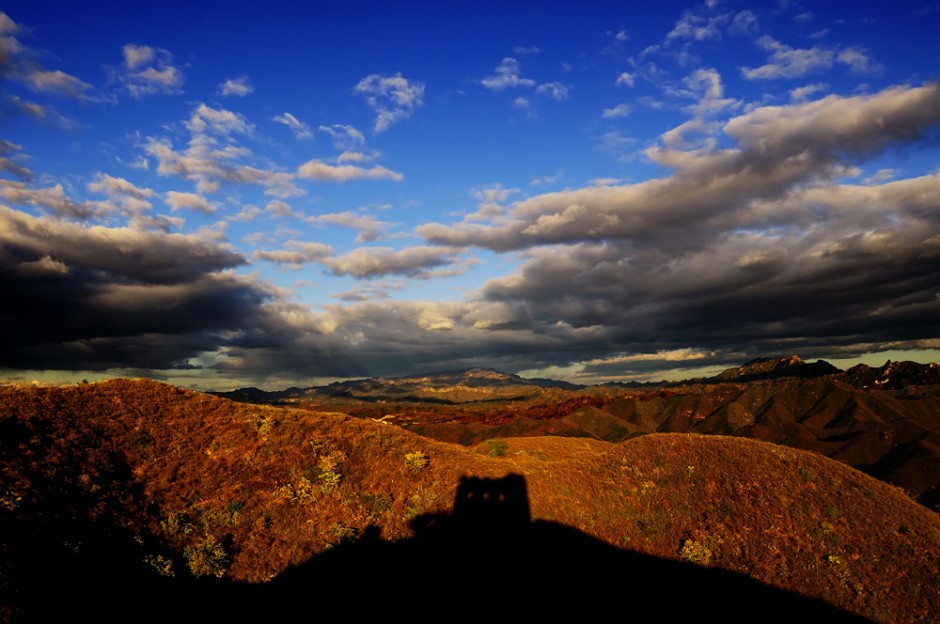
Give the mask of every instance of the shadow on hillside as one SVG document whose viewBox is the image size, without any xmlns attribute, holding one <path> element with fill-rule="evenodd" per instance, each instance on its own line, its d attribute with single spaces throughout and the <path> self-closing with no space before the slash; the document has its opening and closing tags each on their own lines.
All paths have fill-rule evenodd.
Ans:
<svg viewBox="0 0 940 624">
<path fill-rule="evenodd" d="M 616 618 L 637 621 L 715 618 L 724 622 L 796 622 L 803 618 L 828 622 L 867 622 L 821 602 L 772 588 L 738 574 L 662 559 L 616 548 L 572 528 L 546 521 L 531 521 L 525 478 L 517 474 L 498 479 L 462 478 L 456 492 L 453 513 L 420 516 L 413 521 L 414 539 L 395 543 L 382 541 L 377 528 L 372 527 L 359 542 L 341 545 L 261 586 L 245 587 L 241 614 L 259 608 L 253 615 L 307 613 L 312 617 L 328 604 L 337 605 L 343 614 L 367 616 L 409 615 L 416 618 L 481 616 L 501 619 L 532 616 Z"/>
<path fill-rule="evenodd" d="M 167 579 L 143 575 L 117 543 L 77 562 L 89 566 L 84 572 L 75 564 L 64 570 L 49 569 L 49 584 L 35 592 L 21 621 L 35 621 L 164 622 L 218 621 L 223 622 L 304 622 L 339 616 L 354 619 L 391 616 L 421 619 L 484 617 L 498 619 L 539 617 L 615 618 L 635 622 L 707 618 L 725 622 L 867 622 L 820 602 L 774 589 L 737 574 L 661 559 L 616 548 L 574 529 L 551 522 L 531 520 L 525 478 L 516 474 L 498 480 L 464 477 L 458 486 L 452 513 L 420 516 L 413 521 L 414 538 L 397 542 L 383 541 L 377 527 L 370 527 L 358 541 L 336 547 L 260 586 L 222 581 Z"/>
</svg>

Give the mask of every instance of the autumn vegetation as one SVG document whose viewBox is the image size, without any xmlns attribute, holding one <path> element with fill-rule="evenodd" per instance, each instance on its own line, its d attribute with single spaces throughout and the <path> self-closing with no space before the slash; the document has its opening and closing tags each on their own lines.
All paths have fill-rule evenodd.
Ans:
<svg viewBox="0 0 940 624">
<path fill-rule="evenodd" d="M 940 613 L 940 516 L 899 488 L 818 453 L 760 440 L 716 434 L 648 433 L 614 443 L 585 436 L 485 436 L 468 444 L 436 440 L 362 414 L 239 402 L 146 380 L 120 380 L 60 387 L 0 386 L 0 519 L 3 535 L 0 586 L 3 619 L 27 622 L 56 591 L 79 605 L 89 585 L 130 579 L 168 597 L 201 592 L 222 596 L 225 587 L 274 587 L 287 574 L 367 542 L 394 544 L 412 541 L 421 527 L 450 517 L 461 479 L 523 476 L 531 521 L 572 530 L 614 550 L 650 556 L 694 568 L 728 572 L 879 622 L 930 622 Z M 331 599 L 330 590 L 305 585 L 305 599 L 320 604 Z M 504 574 L 518 564 L 502 560 L 488 572 Z"/>
</svg>

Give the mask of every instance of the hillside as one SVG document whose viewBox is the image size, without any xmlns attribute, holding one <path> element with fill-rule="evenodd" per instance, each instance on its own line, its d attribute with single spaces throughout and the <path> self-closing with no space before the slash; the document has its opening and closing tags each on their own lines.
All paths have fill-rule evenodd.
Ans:
<svg viewBox="0 0 940 624">
<path fill-rule="evenodd" d="M 382 598 L 358 608 L 377 613 L 411 613 L 438 591 L 449 591 L 483 612 L 497 595 L 530 612 L 589 612 L 635 591 L 635 614 L 726 615 L 726 621 L 753 621 L 757 602 L 786 615 L 831 613 L 826 605 L 879 622 L 929 622 L 940 612 L 940 518 L 892 486 L 823 456 L 761 441 L 720 435 L 648 434 L 615 444 L 585 438 L 525 437 L 490 439 L 471 447 L 435 441 L 386 424 L 342 414 L 238 403 L 149 381 L 116 380 L 73 387 L 0 387 L 2 588 L 6 619 L 26 622 L 39 615 L 88 614 L 160 619 L 169 613 L 210 615 L 276 611 L 279 605 L 318 607 L 364 595 Z M 547 582 L 556 596 L 544 605 Z M 655 585 L 668 578 L 687 585 Z M 717 597 L 721 587 L 741 590 Z M 675 604 L 677 592 L 690 600 Z"/>
<path fill-rule="evenodd" d="M 860 365 L 843 372 L 821 360 L 810 364 L 793 355 L 785 357 L 756 359 L 711 378 L 678 383 L 641 386 L 610 385 L 579 388 L 482 369 L 419 376 L 358 380 L 305 389 L 296 388 L 274 393 L 248 389 L 222 395 L 238 400 L 310 409 L 336 411 L 389 423 L 437 440 L 472 445 L 490 438 L 546 435 L 580 437 L 616 442 L 651 433 L 694 433 L 728 435 L 760 439 L 826 455 L 909 491 L 922 505 L 940 510 L 940 366 L 891 361 L 878 368 Z"/>
</svg>

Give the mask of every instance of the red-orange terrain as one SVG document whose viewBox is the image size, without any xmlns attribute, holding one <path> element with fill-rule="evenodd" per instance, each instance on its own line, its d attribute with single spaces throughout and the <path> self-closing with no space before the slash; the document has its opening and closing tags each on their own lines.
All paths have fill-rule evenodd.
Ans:
<svg viewBox="0 0 940 624">
<path fill-rule="evenodd" d="M 365 400 L 348 386 L 330 396 L 320 388 L 274 398 L 280 405 L 244 403 L 144 380 L 121 380 L 61 387 L 0 387 L 0 613 L 5 621 L 42 621 L 89 616 L 101 621 L 193 621 L 213 616 L 236 621 L 299 613 L 306 618 L 336 610 L 363 615 L 475 614 L 512 616 L 605 614 L 613 607 L 632 619 L 714 617 L 729 621 L 791 621 L 803 616 L 835 621 L 934 622 L 940 612 L 940 515 L 885 479 L 871 476 L 849 465 L 855 460 L 872 472 L 887 455 L 890 466 L 935 478 L 936 394 L 927 383 L 874 391 L 857 387 L 842 377 L 785 377 L 656 388 L 545 388 L 525 398 L 505 383 L 499 400 L 467 383 L 460 403 L 435 390 L 433 410 L 413 396 L 389 400 L 387 383 L 383 399 Z M 461 430 L 463 445 L 414 433 L 431 426 Z M 555 436 L 546 429 L 512 428 L 520 420 L 556 425 Z M 887 448 L 874 454 L 855 441 L 869 435 Z"/>
</svg>

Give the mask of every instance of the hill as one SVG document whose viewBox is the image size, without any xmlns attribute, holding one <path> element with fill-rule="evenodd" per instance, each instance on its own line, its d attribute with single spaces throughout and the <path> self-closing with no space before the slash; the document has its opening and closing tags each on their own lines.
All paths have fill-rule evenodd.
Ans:
<svg viewBox="0 0 940 624">
<path fill-rule="evenodd" d="M 861 365 L 844 372 L 821 360 L 808 364 L 794 354 L 788 357 L 759 359 L 728 369 L 713 378 L 657 385 L 575 387 L 530 380 L 489 369 L 473 369 L 433 375 L 358 380 L 305 389 L 297 388 L 266 394 L 250 389 L 223 394 L 231 399 L 319 410 L 334 410 L 395 425 L 437 440 L 473 445 L 490 438 L 546 435 L 591 438 L 615 443 L 648 433 L 681 432 L 728 435 L 759 439 L 824 454 L 909 491 L 922 505 L 940 510 L 940 366 L 892 361 L 877 369 Z"/>
<path fill-rule="evenodd" d="M 584 438 L 553 437 L 490 439 L 471 447 L 436 441 L 385 424 L 343 414 L 238 403 L 149 381 L 116 380 L 72 387 L 0 387 L 3 491 L 0 506 L 3 539 L 2 600 L 10 621 L 26 621 L 66 604 L 70 614 L 159 615 L 195 608 L 217 615 L 233 604 L 236 615 L 288 605 L 325 605 L 338 598 L 381 596 L 375 611 L 398 612 L 404 599 L 412 610 L 444 589 L 482 609 L 499 596 L 530 612 L 606 608 L 625 587 L 636 588 L 635 613 L 730 614 L 726 621 L 753 621 L 753 597 L 786 613 L 854 615 L 881 622 L 929 622 L 940 612 L 940 518 L 896 488 L 823 456 L 757 440 L 718 435 L 648 434 L 615 444 Z M 654 589 L 649 580 L 670 578 L 690 583 Z M 720 587 L 742 587 L 742 594 L 719 596 Z M 544 604 L 546 584 L 551 583 L 552 600 Z M 543 584 L 534 588 L 514 571 Z M 684 593 L 694 601 L 675 604 Z"/>
</svg>

